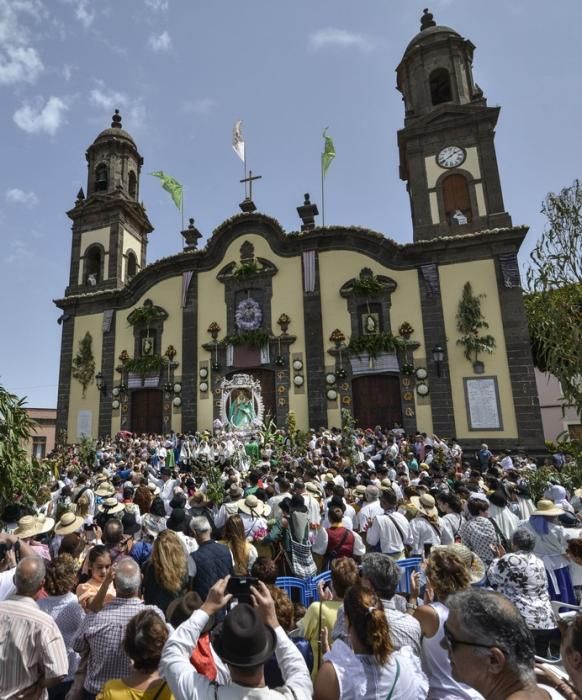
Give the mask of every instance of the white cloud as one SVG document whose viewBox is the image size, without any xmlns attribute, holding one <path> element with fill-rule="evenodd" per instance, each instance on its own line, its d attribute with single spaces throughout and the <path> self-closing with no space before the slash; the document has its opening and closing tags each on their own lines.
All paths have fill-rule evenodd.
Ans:
<svg viewBox="0 0 582 700">
<path fill-rule="evenodd" d="M 206 97 L 193 100 L 184 101 L 183 110 L 188 113 L 192 113 L 200 115 L 207 115 L 213 111 L 217 104 L 215 100 L 211 98 Z"/>
<path fill-rule="evenodd" d="M 44 6 L 36 0 L 0 0 L 0 85 L 9 85 L 21 82 L 33 83 L 44 68 L 42 61 L 37 51 L 31 44 L 30 33 L 22 19 L 21 14 L 28 14 L 38 21 L 46 16 Z"/>
<path fill-rule="evenodd" d="M 33 105 L 25 104 L 13 114 L 13 119 L 17 126 L 27 132 L 35 134 L 43 132 L 52 135 L 61 127 L 65 120 L 65 113 L 68 109 L 67 104 L 60 98 L 51 96 L 43 106 L 41 98 Z"/>
<path fill-rule="evenodd" d="M 375 48 L 375 43 L 373 39 L 367 35 L 350 32 L 337 28 L 329 27 L 317 31 L 309 35 L 309 45 L 314 50 L 319 50 L 332 47 L 341 48 L 356 48 L 365 52 L 370 51 Z"/>
<path fill-rule="evenodd" d="M 101 80 L 97 82 L 98 87 L 90 91 L 90 100 L 95 106 L 100 107 L 106 110 L 110 110 L 126 106 L 128 103 L 128 98 L 126 94 L 109 89 Z"/>
<path fill-rule="evenodd" d="M 62 73 L 63 77 L 67 82 L 71 80 L 73 74 L 74 66 L 68 65 L 70 64 L 66 64 L 63 66 Z"/>
<path fill-rule="evenodd" d="M 29 207 L 35 207 L 38 203 L 38 196 L 32 191 L 26 192 L 18 188 L 13 188 L 6 191 L 5 196 L 6 201 L 11 203 L 22 204 Z"/>
<path fill-rule="evenodd" d="M 154 11 L 166 11 L 169 6 L 169 0 L 145 0 L 145 3 L 148 8 Z"/>
<path fill-rule="evenodd" d="M 9 246 L 12 252 L 4 258 L 5 263 L 12 264 L 26 260 L 30 260 L 33 256 L 32 252 L 27 242 L 21 239 L 14 239 L 9 242 Z"/>
<path fill-rule="evenodd" d="M 73 6 L 75 17 L 86 29 L 90 27 L 95 19 L 96 13 L 91 7 L 91 3 L 90 0 L 64 0 L 65 3 Z"/>
<path fill-rule="evenodd" d="M 159 36 L 151 35 L 149 38 L 149 42 L 150 46 L 154 52 L 163 52 L 171 50 L 172 43 L 171 38 L 168 32 L 164 30 Z"/>
</svg>

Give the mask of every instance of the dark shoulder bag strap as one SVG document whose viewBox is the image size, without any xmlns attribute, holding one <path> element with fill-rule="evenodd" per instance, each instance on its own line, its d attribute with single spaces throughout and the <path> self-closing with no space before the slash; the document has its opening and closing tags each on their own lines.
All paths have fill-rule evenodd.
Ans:
<svg viewBox="0 0 582 700">
<path fill-rule="evenodd" d="M 391 514 L 387 513 L 385 513 L 392 523 L 393 523 L 397 530 L 401 539 L 403 547 L 405 546 L 404 537 L 402 530 L 395 519 L 393 518 Z"/>
</svg>

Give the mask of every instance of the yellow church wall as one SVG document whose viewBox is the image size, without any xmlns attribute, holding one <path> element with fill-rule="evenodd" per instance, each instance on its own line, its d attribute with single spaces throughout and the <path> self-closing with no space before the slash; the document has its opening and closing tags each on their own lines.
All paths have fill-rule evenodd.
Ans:
<svg viewBox="0 0 582 700">
<path fill-rule="evenodd" d="M 474 180 L 481 179 L 481 174 L 478 156 L 478 151 L 476 147 L 470 147 L 465 149 L 466 153 L 466 157 L 460 168 L 465 171 L 469 172 Z M 436 154 L 425 157 L 425 166 L 427 178 L 427 184 L 429 189 L 436 187 L 436 183 L 438 179 L 447 169 L 441 167 L 436 163 Z"/>
<path fill-rule="evenodd" d="M 79 436 L 77 432 L 79 413 L 88 410 L 91 414 L 91 435 L 97 438 L 98 430 L 100 394 L 94 382 L 87 386 L 85 398 L 82 394 L 82 387 L 78 380 L 71 377 L 69 400 L 69 408 L 67 432 L 69 441 L 74 442 L 78 440 Z M 99 372 L 101 368 L 102 350 L 102 333 L 103 313 L 76 317 L 73 338 L 73 359 L 79 351 L 79 344 L 88 331 L 92 337 L 92 351 L 95 363 L 95 373 Z"/>
<path fill-rule="evenodd" d="M 413 357 L 417 366 L 426 365 L 426 356 L 417 270 L 394 270 L 383 266 L 376 261 L 363 254 L 349 251 L 333 251 L 320 254 L 319 260 L 322 307 L 323 343 L 327 350 L 330 346 L 329 335 L 337 327 L 349 338 L 351 331 L 351 324 L 346 300 L 340 296 L 340 289 L 345 282 L 358 275 L 361 269 L 365 267 L 370 268 L 375 275 L 383 275 L 391 278 L 397 283 L 397 287 L 391 297 L 390 317 L 392 333 L 397 334 L 399 326 L 405 321 L 409 322 L 416 331 L 410 339 L 420 344 Z M 432 416 L 430 404 L 416 407 L 418 425 L 428 432 L 432 430 Z M 328 411 L 328 421 L 330 425 L 338 425 L 339 407 Z M 349 363 L 349 357 L 346 352 L 345 361 Z M 328 355 L 325 363 L 332 357 Z"/>
<path fill-rule="evenodd" d="M 479 261 L 439 266 L 440 283 L 446 338 L 447 356 L 449 367 L 457 438 L 477 438 L 481 435 L 499 438 L 517 438 L 517 429 L 506 349 L 496 277 L 494 261 L 490 259 Z M 464 357 L 463 347 L 456 343 L 459 336 L 456 326 L 456 316 L 464 284 L 470 280 L 475 295 L 485 294 L 481 301 L 481 310 L 490 328 L 485 331 L 495 338 L 497 346 L 492 355 L 483 354 L 478 357 L 485 365 L 484 377 L 497 377 L 501 412 L 502 430 L 474 431 L 469 430 L 464 389 L 463 378 L 479 378 L 473 373 L 472 364 Z"/>
<path fill-rule="evenodd" d="M 91 231 L 87 231 L 81 234 L 81 247 L 80 256 L 84 256 L 87 250 L 92 244 L 97 243 L 101 244 L 105 250 L 104 263 L 104 280 L 108 280 L 108 268 L 110 227 L 103 227 L 105 228 L 96 229 Z M 78 283 L 82 284 L 84 272 L 83 267 L 83 263 L 79 267 L 79 276 Z"/>
<path fill-rule="evenodd" d="M 483 187 L 482 183 L 475 183 L 475 194 L 477 203 L 478 215 L 481 216 L 486 216 L 487 213 L 486 208 Z"/>
<path fill-rule="evenodd" d="M 303 320 L 302 274 L 300 257 L 286 258 L 277 255 L 271 248 L 266 239 L 259 235 L 245 233 L 234 240 L 227 250 L 222 260 L 215 269 L 198 275 L 198 335 L 199 361 L 212 361 L 211 354 L 202 349 L 201 344 L 211 341 L 207 329 L 212 321 L 216 321 L 222 329 L 220 337 L 224 336 L 227 326 L 224 285 L 216 279 L 217 272 L 225 265 L 231 262 L 240 262 L 240 248 L 243 241 L 249 241 L 254 247 L 254 256 L 269 259 L 279 269 L 272 282 L 273 294 L 271 300 L 271 329 L 276 336 L 281 332 L 276 320 L 284 312 L 292 319 L 288 333 L 297 338 L 290 348 L 290 354 L 301 353 L 305 362 L 305 348 Z M 308 425 L 308 398 L 307 375 L 301 393 L 296 393 L 292 386 L 289 392 L 289 409 L 295 412 L 298 427 L 305 429 Z M 212 425 L 213 415 L 213 398 L 201 399 L 199 394 L 198 403 L 198 427 L 208 427 Z"/>
<path fill-rule="evenodd" d="M 429 198 L 432 224 L 438 224 L 440 220 L 439 217 L 438 200 L 436 192 L 429 192 Z"/>
</svg>

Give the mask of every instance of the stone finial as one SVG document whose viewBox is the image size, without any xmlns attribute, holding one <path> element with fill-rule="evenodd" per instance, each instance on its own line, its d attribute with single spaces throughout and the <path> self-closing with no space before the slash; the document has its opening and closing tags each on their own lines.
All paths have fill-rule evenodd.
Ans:
<svg viewBox="0 0 582 700">
<path fill-rule="evenodd" d="M 121 129 L 122 127 L 122 118 L 120 114 L 118 109 L 116 109 L 114 114 L 112 118 L 111 128 L 117 128 Z"/>
<path fill-rule="evenodd" d="M 77 196 L 76 201 L 79 202 L 83 201 L 85 199 L 85 195 L 83 189 L 84 188 L 80 188 L 77 194 Z"/>
<path fill-rule="evenodd" d="M 199 230 L 195 227 L 193 218 L 189 218 L 189 224 L 188 228 L 182 231 L 181 234 L 183 236 L 185 243 L 185 249 L 197 249 L 198 240 L 203 237 Z"/>
<path fill-rule="evenodd" d="M 431 27 L 437 26 L 432 13 L 426 8 L 425 8 L 422 15 L 421 20 L 421 25 L 420 30 L 423 31 Z"/>
<path fill-rule="evenodd" d="M 319 215 L 317 205 L 311 203 L 309 193 L 304 194 L 304 202 L 302 206 L 297 207 L 297 211 L 303 223 L 301 230 L 305 231 L 313 229 L 315 226 L 315 216 Z"/>
</svg>

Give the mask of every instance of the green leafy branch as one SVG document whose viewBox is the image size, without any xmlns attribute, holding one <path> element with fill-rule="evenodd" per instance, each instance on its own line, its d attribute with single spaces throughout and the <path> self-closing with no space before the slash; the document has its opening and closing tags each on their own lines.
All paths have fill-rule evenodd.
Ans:
<svg viewBox="0 0 582 700">
<path fill-rule="evenodd" d="M 384 353 L 398 352 L 405 348 L 405 343 L 402 338 L 395 336 L 388 332 L 364 335 L 355 337 L 351 337 L 348 346 L 348 351 L 353 355 L 360 356 L 367 353 L 371 358 L 376 358 L 379 354 Z"/>
<path fill-rule="evenodd" d="M 492 354 L 496 346 L 495 338 L 489 334 L 480 336 L 480 330 L 490 328 L 481 311 L 481 300 L 485 295 L 474 295 L 470 281 L 466 282 L 464 286 L 461 300 L 458 305 L 457 320 L 457 329 L 462 336 L 456 341 L 458 345 L 464 346 L 464 355 L 469 362 L 472 358 L 476 361 L 480 353 L 484 352 Z"/>
<path fill-rule="evenodd" d="M 255 260 L 246 262 L 236 266 L 232 273 L 232 276 L 238 279 L 245 279 L 253 276 L 259 273 L 259 268 L 257 264 Z"/>
<path fill-rule="evenodd" d="M 362 297 L 376 297 L 383 291 L 384 285 L 376 278 L 378 277 L 371 275 L 373 276 L 362 276 L 353 280 L 351 287 L 352 292 L 355 296 Z"/>
<path fill-rule="evenodd" d="M 236 346 L 245 345 L 250 347 L 259 349 L 264 346 L 269 342 L 270 336 L 267 330 L 259 329 L 248 331 L 244 331 L 234 335 L 226 336 L 222 342 L 226 345 L 232 345 Z"/>
<path fill-rule="evenodd" d="M 168 363 L 168 357 L 157 355 L 152 355 L 150 356 L 143 356 L 136 358 L 129 359 L 124 365 L 124 369 L 128 372 L 140 375 L 142 379 L 147 375 L 159 374 L 162 369 Z"/>
<path fill-rule="evenodd" d="M 72 376 L 82 385 L 82 396 L 85 398 L 87 388 L 94 380 L 96 366 L 92 350 L 92 336 L 88 331 L 83 338 L 79 341 L 79 350 L 72 363 Z"/>
</svg>

